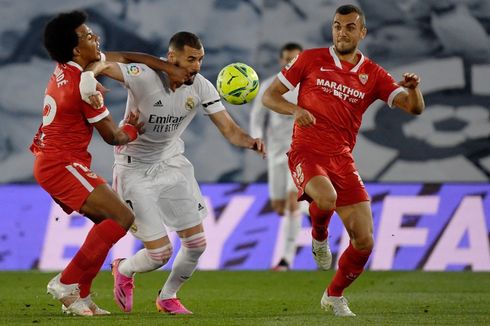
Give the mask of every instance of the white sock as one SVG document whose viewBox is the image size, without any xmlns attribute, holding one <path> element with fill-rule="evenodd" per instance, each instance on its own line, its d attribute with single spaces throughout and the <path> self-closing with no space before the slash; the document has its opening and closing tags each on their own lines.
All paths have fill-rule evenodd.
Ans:
<svg viewBox="0 0 490 326">
<path fill-rule="evenodd" d="M 157 269 L 161 267 L 166 264 L 170 258 L 172 254 L 172 248 L 171 243 L 163 247 L 155 249 L 148 249 L 144 248 L 140 250 L 134 255 L 122 261 L 119 265 L 119 272 L 124 275 L 128 277 L 132 277 L 136 273 L 140 273 L 152 271 Z"/>
<path fill-rule="evenodd" d="M 163 299 L 175 298 L 178 291 L 181 288 L 182 284 L 190 278 L 197 266 L 199 258 L 206 248 L 206 241 L 204 233 L 203 232 L 195 234 L 187 238 L 181 239 L 181 247 L 173 263 L 172 270 L 160 293 L 160 298 Z"/>
<path fill-rule="evenodd" d="M 297 244 L 297 239 L 299 232 L 300 234 L 302 217 L 300 212 L 301 211 L 297 210 L 293 212 L 287 211 L 284 217 L 285 220 L 283 224 L 282 232 L 284 241 L 283 244 L 283 252 L 281 258 L 284 258 L 288 263 L 291 266 L 294 260 L 296 254 Z"/>
</svg>

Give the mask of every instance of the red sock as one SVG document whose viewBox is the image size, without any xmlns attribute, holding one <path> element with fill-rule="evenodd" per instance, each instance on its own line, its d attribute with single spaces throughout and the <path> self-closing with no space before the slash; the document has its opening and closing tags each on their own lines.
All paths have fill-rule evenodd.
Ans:
<svg viewBox="0 0 490 326">
<path fill-rule="evenodd" d="M 116 222 L 110 219 L 107 219 L 96 225 L 94 225 L 88 234 L 82 246 L 75 256 L 62 273 L 61 278 L 61 283 L 68 284 L 79 283 L 85 273 L 89 273 L 94 268 L 100 269 L 100 267 L 105 259 L 110 249 L 113 245 L 115 243 L 126 234 L 126 230 Z M 92 276 L 92 280 L 95 277 L 96 273 Z"/>
<path fill-rule="evenodd" d="M 339 267 L 333 279 L 328 288 L 328 296 L 342 296 L 343 290 L 349 286 L 364 270 L 364 266 L 368 260 L 372 250 L 359 250 L 353 247 L 350 242 L 349 245 L 342 255 L 339 260 Z"/>
<path fill-rule="evenodd" d="M 88 270 L 85 274 L 83 274 L 79 281 L 80 295 L 81 299 L 86 297 L 90 294 L 92 282 L 95 277 L 99 271 L 101 267 L 104 260 L 103 259 L 101 265 L 94 266 Z"/>
<path fill-rule="evenodd" d="M 333 210 L 328 211 L 319 209 L 315 202 L 311 202 L 309 206 L 309 211 L 311 219 L 312 227 L 312 238 L 318 241 L 323 241 L 327 239 L 328 233 L 328 226 L 331 218 L 333 214 Z"/>
</svg>

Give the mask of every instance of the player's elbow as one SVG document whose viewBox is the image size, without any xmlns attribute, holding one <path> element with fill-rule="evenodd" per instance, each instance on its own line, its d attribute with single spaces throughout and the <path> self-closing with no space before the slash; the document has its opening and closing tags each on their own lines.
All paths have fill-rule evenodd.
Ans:
<svg viewBox="0 0 490 326">
<path fill-rule="evenodd" d="M 424 103 L 420 103 L 422 104 L 415 105 L 410 108 L 410 113 L 414 115 L 421 115 L 425 108 L 425 104 Z"/>
</svg>

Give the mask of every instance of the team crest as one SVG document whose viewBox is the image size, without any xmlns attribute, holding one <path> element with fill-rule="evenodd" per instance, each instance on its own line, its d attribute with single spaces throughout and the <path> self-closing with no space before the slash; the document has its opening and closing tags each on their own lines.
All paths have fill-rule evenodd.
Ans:
<svg viewBox="0 0 490 326">
<path fill-rule="evenodd" d="M 127 66 L 127 73 L 132 76 L 136 76 L 140 75 L 142 70 L 141 69 L 138 65 L 134 64 L 131 64 Z"/>
<path fill-rule="evenodd" d="M 359 74 L 359 79 L 364 86 L 367 83 L 368 79 L 368 75 L 366 74 Z"/>
<path fill-rule="evenodd" d="M 188 97 L 185 103 L 185 107 L 188 111 L 192 110 L 195 106 L 195 102 L 193 97 Z"/>
<path fill-rule="evenodd" d="M 286 70 L 289 70 L 294 63 L 295 63 L 299 56 L 299 54 L 295 56 L 285 67 Z"/>
</svg>

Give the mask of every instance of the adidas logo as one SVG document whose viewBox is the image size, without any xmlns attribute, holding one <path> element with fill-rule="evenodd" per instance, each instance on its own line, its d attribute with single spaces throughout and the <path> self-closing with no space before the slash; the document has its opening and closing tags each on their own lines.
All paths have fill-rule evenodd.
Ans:
<svg viewBox="0 0 490 326">
<path fill-rule="evenodd" d="M 204 206 L 200 203 L 198 203 L 198 211 L 200 211 L 204 209 Z"/>
<path fill-rule="evenodd" d="M 163 107 L 163 104 L 161 100 L 157 100 L 159 101 L 155 102 L 153 106 L 156 107 Z"/>
</svg>

